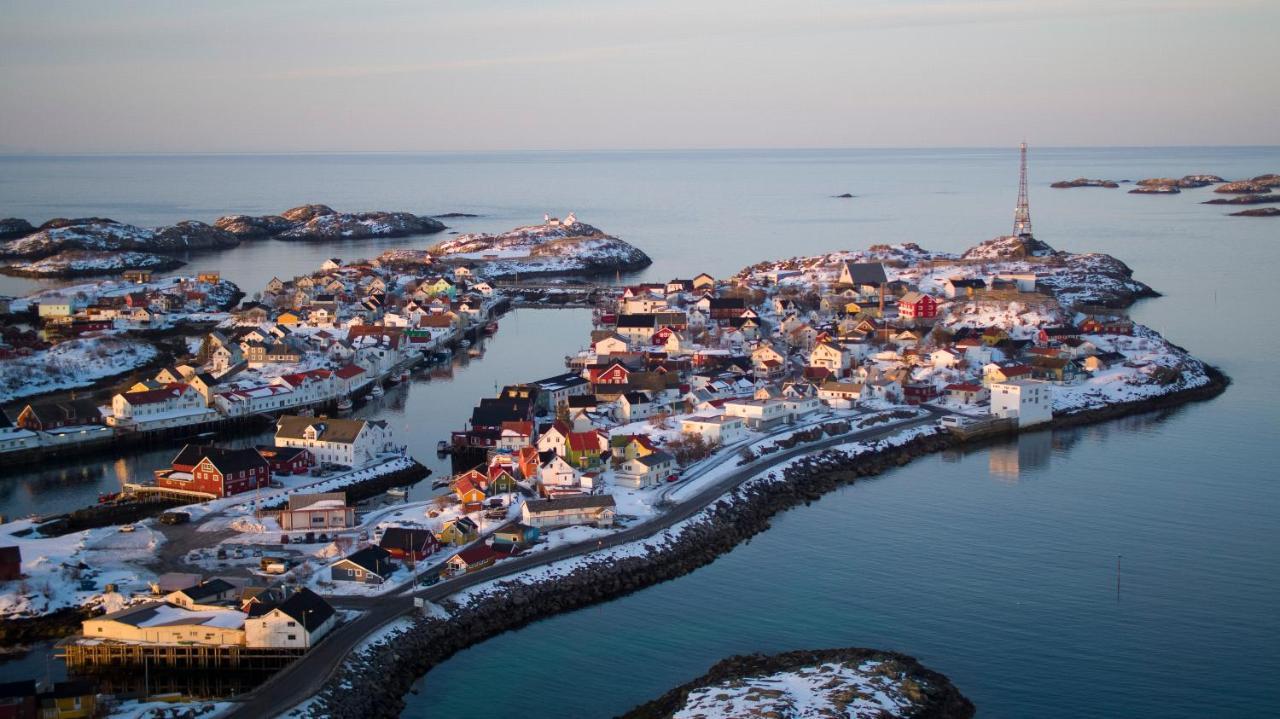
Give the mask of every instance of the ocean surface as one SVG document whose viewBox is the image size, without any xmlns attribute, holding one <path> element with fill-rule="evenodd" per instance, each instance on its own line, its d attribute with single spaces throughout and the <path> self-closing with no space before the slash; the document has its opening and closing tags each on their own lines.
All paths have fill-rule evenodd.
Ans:
<svg viewBox="0 0 1280 719">
<path fill-rule="evenodd" d="M 1232 376 L 1232 388 L 1211 402 L 1065 432 L 1040 432 L 987 450 L 926 458 L 779 516 L 770 530 L 690 575 L 603 605 L 533 624 L 467 650 L 421 679 L 404 716 L 608 717 L 696 676 L 728 653 L 855 645 L 903 651 L 951 677 L 985 717 L 1168 716 L 1258 716 L 1280 707 L 1280 492 L 1273 457 L 1280 430 L 1275 358 L 1280 356 L 1280 333 L 1273 331 L 1274 269 L 1280 266 L 1280 220 L 1225 217 L 1226 208 L 1198 204 L 1214 195 L 1206 188 L 1166 197 L 1091 188 L 1052 190 L 1049 182 L 1083 176 L 1118 180 L 1212 172 L 1231 179 L 1280 171 L 1280 148 L 1031 149 L 1031 209 L 1036 236 L 1059 249 L 1113 253 L 1164 296 L 1134 305 L 1131 315 Z M 655 261 L 641 279 L 729 273 L 760 260 L 902 241 L 954 252 L 1010 230 L 1017 179 L 1016 149 L 150 157 L 0 157 L 0 214 L 40 222 L 55 216 L 99 215 L 143 225 L 277 211 L 309 201 L 338 208 L 478 213 L 480 218 L 448 221 L 457 231 L 495 231 L 569 212 L 644 249 Z M 432 448 L 496 385 L 553 374 L 585 340 L 590 315 L 576 310 L 521 310 L 505 317 L 483 356 L 398 388 L 360 412 L 388 417 L 416 456 L 439 469 Z M 0 514 L 69 510 L 169 461 L 176 447 L 0 473 Z M 217 269 L 252 295 L 271 277 L 313 271 L 325 257 L 374 256 L 387 247 L 429 246 L 437 237 L 308 245 L 261 240 L 224 253 L 192 256 L 188 270 Z M 0 679 L 45 673 L 40 651 L 0 666 Z M 0 294 L 21 294 L 53 283 L 0 277 Z M 475 677 L 500 677 L 476 700 Z"/>
</svg>

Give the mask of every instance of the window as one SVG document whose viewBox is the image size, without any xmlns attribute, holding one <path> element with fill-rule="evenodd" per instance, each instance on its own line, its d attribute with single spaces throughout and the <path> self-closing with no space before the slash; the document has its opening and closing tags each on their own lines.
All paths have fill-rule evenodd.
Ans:
<svg viewBox="0 0 1280 719">
<path fill-rule="evenodd" d="M 287 624 L 288 627 L 294 627 L 296 626 L 296 622 L 292 621 L 287 622 Z"/>
<path fill-rule="evenodd" d="M 286 636 L 288 636 L 288 640 L 292 641 L 296 641 L 297 637 L 298 636 L 294 634 L 290 634 Z"/>
</svg>

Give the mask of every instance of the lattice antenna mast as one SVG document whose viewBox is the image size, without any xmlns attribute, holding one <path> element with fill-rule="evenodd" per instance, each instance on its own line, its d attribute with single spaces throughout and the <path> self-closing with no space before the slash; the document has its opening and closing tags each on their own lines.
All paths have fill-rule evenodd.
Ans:
<svg viewBox="0 0 1280 719">
<path fill-rule="evenodd" d="M 1015 211 L 1013 234 L 1016 237 L 1032 235 L 1032 229 L 1029 208 L 1027 172 L 1027 145 L 1024 141 L 1020 146 L 1020 175 L 1017 205 Z"/>
</svg>

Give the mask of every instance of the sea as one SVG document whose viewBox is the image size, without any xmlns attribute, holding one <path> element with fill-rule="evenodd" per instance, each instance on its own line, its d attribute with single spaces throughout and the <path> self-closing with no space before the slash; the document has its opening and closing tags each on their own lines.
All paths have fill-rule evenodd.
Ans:
<svg viewBox="0 0 1280 719">
<path fill-rule="evenodd" d="M 1280 265 L 1280 219 L 1227 217 L 1228 208 L 1200 204 L 1215 196 L 1209 187 L 1170 196 L 1131 195 L 1122 189 L 1050 189 L 1052 181 L 1080 177 L 1124 180 L 1211 172 L 1232 180 L 1280 170 L 1278 147 L 1031 148 L 1030 210 L 1036 237 L 1061 250 L 1112 253 L 1163 296 L 1136 303 L 1129 314 L 1230 375 L 1233 385 L 1215 400 L 1071 430 L 1036 432 L 984 449 L 930 456 L 777 516 L 770 529 L 694 573 L 611 602 L 544 620 L 463 651 L 419 680 L 403 716 L 610 717 L 701 674 L 728 654 L 859 645 L 904 652 L 946 675 L 977 705 L 979 717 L 1236 717 L 1273 715 L 1280 703 L 1280 478 L 1273 459 L 1280 431 L 1275 272 Z M 0 214 L 38 223 L 53 217 L 102 216 L 140 225 L 273 212 L 314 201 L 340 209 L 477 214 L 447 221 L 453 232 L 498 231 L 568 213 L 634 244 L 654 258 L 652 267 L 617 282 L 729 274 L 758 261 L 904 241 L 952 252 L 1011 231 L 1019 153 L 1011 148 L 380 154 L 0 157 Z M 414 455 L 438 473 L 448 471 L 433 447 L 466 420 L 471 406 L 504 384 L 552 375 L 587 341 L 589 311 L 520 309 L 505 316 L 479 358 L 463 358 L 397 387 L 359 412 L 388 419 Z M 120 456 L 0 470 L 0 515 L 68 511 L 168 463 L 177 447 L 154 447 Z M 218 254 L 193 255 L 182 272 L 217 269 L 251 295 L 271 279 L 313 271 L 327 257 L 371 257 L 390 247 L 427 247 L 436 237 L 306 244 L 261 240 Z M 0 664 L 0 681 L 58 674 L 43 645 Z M 59 282 L 0 277 L 0 294 L 21 295 Z M 429 481 L 413 489 L 412 499 L 430 495 Z"/>
</svg>

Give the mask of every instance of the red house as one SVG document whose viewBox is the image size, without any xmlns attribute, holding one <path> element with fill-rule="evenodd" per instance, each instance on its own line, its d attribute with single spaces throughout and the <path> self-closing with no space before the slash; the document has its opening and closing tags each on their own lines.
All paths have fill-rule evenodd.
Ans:
<svg viewBox="0 0 1280 719">
<path fill-rule="evenodd" d="M 272 474 L 284 475 L 301 474 L 307 472 L 315 463 L 314 457 L 309 450 L 299 447 L 294 448 L 260 445 L 255 449 L 268 463 L 269 469 Z"/>
<path fill-rule="evenodd" d="M 907 292 L 898 302 L 899 317 L 903 319 L 922 319 L 935 318 L 937 314 L 937 302 L 932 296 L 918 292 Z"/>
<path fill-rule="evenodd" d="M 627 384 L 629 380 L 630 371 L 620 363 L 615 362 L 605 367 L 592 367 L 590 370 L 590 381 L 597 384 Z"/>
<path fill-rule="evenodd" d="M 0 581 L 7 581 L 16 580 L 21 578 L 21 551 L 19 546 L 8 546 L 6 547 L 0 547 Z"/>
<path fill-rule="evenodd" d="M 440 542 L 433 531 L 423 528 L 399 527 L 387 527 L 384 532 L 379 543 L 380 547 L 390 553 L 393 558 L 403 561 L 407 560 L 420 561 L 438 550 Z"/>
<path fill-rule="evenodd" d="M 234 449 L 187 445 L 173 461 L 171 470 L 155 474 L 157 487 L 200 492 L 220 497 L 236 494 L 268 486 L 270 475 L 269 462 L 254 449 Z"/>
<path fill-rule="evenodd" d="M 931 400 L 937 397 L 937 392 L 935 386 L 931 383 L 908 383 L 903 386 L 903 394 L 905 402 L 910 405 L 917 405 Z"/>
</svg>

